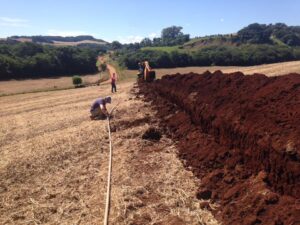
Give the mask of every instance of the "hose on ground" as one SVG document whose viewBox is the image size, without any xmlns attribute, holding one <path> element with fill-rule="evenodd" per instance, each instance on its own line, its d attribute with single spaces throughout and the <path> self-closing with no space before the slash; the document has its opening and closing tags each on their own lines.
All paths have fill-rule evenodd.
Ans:
<svg viewBox="0 0 300 225">
<path fill-rule="evenodd" d="M 108 169 L 107 186 L 106 200 L 105 207 L 104 224 L 104 225 L 108 225 L 109 216 L 110 206 L 111 187 L 111 180 L 112 162 L 112 142 L 110 124 L 110 116 L 108 116 L 107 119 L 107 123 L 109 139 L 109 162 Z M 119 104 L 119 103 L 114 107 L 113 107 L 109 114 L 110 115 L 112 115 L 112 113 L 116 108 Z"/>
</svg>

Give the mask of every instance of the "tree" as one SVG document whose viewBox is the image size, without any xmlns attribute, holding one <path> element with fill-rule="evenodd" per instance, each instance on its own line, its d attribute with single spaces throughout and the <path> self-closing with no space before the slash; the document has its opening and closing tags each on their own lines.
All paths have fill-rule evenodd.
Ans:
<svg viewBox="0 0 300 225">
<path fill-rule="evenodd" d="M 172 26 L 170 27 L 164 28 L 161 33 L 161 38 L 164 40 L 176 39 L 178 37 L 184 34 L 181 31 L 183 28 L 179 26 Z"/>
<path fill-rule="evenodd" d="M 111 44 L 111 48 L 114 50 L 116 50 L 122 48 L 122 44 L 121 43 L 117 41 L 113 41 Z"/>
<path fill-rule="evenodd" d="M 283 35 L 282 41 L 286 44 L 290 46 L 299 46 L 300 44 L 300 35 L 298 36 L 294 34 L 290 33 L 291 34 L 288 34 L 284 36 Z"/>
<path fill-rule="evenodd" d="M 25 43 L 20 43 L 16 45 L 13 46 L 13 51 L 14 55 L 21 57 L 29 56 L 33 56 L 38 53 L 42 53 L 43 51 L 43 46 L 38 44 L 27 42 Z"/>
<path fill-rule="evenodd" d="M 162 44 L 162 39 L 160 38 L 153 38 L 153 42 L 152 40 L 153 46 L 161 46 Z"/>
<path fill-rule="evenodd" d="M 237 33 L 238 39 L 242 42 L 254 43 L 258 44 L 265 43 L 271 43 L 270 36 L 272 32 L 272 31 L 268 25 L 264 24 L 253 23 L 242 29 Z"/>
<path fill-rule="evenodd" d="M 161 40 L 162 44 L 168 46 L 179 45 L 184 43 L 190 40 L 190 38 L 189 34 L 184 34 L 181 31 L 183 28 L 179 26 L 172 26 L 170 27 L 164 28 L 161 33 Z"/>
<path fill-rule="evenodd" d="M 152 46 L 152 42 L 150 38 L 144 38 L 140 43 L 141 46 L 143 47 Z"/>
<path fill-rule="evenodd" d="M 97 67 L 95 65 L 99 50 L 98 48 L 80 47 L 56 47 L 30 43 L 0 43 L 0 79 L 29 78 L 52 76 L 59 75 L 82 74 L 93 73 L 97 71 Z"/>
</svg>

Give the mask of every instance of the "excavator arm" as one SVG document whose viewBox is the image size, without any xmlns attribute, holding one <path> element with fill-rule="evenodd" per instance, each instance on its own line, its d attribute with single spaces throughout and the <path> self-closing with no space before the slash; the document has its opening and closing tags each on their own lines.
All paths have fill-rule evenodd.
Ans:
<svg viewBox="0 0 300 225">
<path fill-rule="evenodd" d="M 153 70 L 152 69 L 150 66 L 148 61 L 145 61 L 144 64 L 145 67 L 144 72 L 144 80 L 150 82 L 152 82 L 155 78 L 155 71 Z"/>
</svg>

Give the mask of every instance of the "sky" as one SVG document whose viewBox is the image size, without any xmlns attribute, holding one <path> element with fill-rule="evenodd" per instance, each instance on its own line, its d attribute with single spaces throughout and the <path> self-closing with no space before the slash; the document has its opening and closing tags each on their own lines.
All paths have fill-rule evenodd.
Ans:
<svg viewBox="0 0 300 225">
<path fill-rule="evenodd" d="M 159 37 L 162 29 L 173 25 L 183 27 L 183 32 L 191 35 L 191 37 L 218 34 L 234 33 L 251 23 L 257 22 L 266 24 L 273 23 L 282 22 L 288 25 L 300 25 L 300 0 L 153 0 L 149 1 L 141 0 L 0 0 L 0 38 L 16 35 L 56 35 L 65 36 L 92 35 L 97 38 L 110 42 L 116 40 L 122 43 L 138 42 L 147 37 Z"/>
</svg>

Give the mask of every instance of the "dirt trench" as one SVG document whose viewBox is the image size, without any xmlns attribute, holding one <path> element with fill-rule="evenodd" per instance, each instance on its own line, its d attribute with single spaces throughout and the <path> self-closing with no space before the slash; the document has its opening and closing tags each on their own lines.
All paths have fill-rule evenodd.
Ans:
<svg viewBox="0 0 300 225">
<path fill-rule="evenodd" d="M 203 74 L 167 75 L 151 84 L 140 84 L 140 91 L 152 104 L 157 111 L 157 115 L 161 118 L 161 124 L 172 139 L 177 141 L 179 149 L 179 155 L 186 167 L 191 169 L 196 176 L 201 179 L 197 195 L 199 199 L 210 199 L 221 204 L 220 210 L 214 213 L 226 224 L 300 224 L 300 142 L 299 138 L 300 134 L 300 74 L 292 74 L 270 78 L 260 74 L 245 76 L 241 73 L 224 74 L 218 71 L 212 74 L 208 71 Z"/>
<path fill-rule="evenodd" d="M 114 132 L 112 133 L 113 145 L 112 192 L 110 222 L 112 224 L 151 225 L 174 225 L 195 224 L 218 225 L 219 223 L 206 208 L 210 207 L 217 207 L 217 205 L 203 200 L 197 201 L 196 194 L 198 179 L 194 177 L 191 171 L 186 171 L 177 156 L 178 151 L 172 140 L 163 133 L 153 110 L 151 110 L 149 103 L 145 103 L 142 98 L 135 97 L 139 87 L 135 86 L 130 90 L 118 96 L 118 101 L 121 102 L 114 112 L 114 116 L 111 123 Z M 205 207 L 202 205 L 205 201 Z"/>
</svg>

